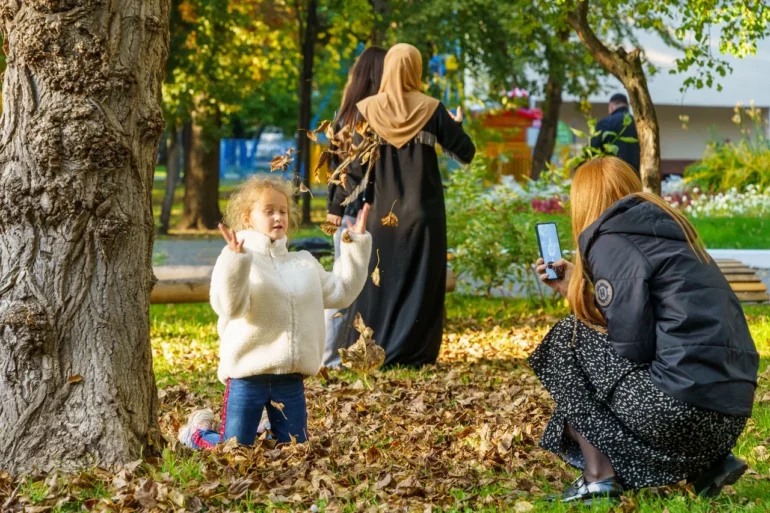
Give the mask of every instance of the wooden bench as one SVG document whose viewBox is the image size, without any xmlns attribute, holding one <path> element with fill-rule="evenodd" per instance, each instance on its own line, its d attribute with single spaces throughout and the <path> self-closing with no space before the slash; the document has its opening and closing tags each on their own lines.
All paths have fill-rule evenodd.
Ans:
<svg viewBox="0 0 770 513">
<path fill-rule="evenodd" d="M 739 261 L 735 260 L 723 260 L 717 259 L 716 262 L 730 284 L 732 289 L 736 294 L 740 301 L 745 302 L 766 302 L 770 301 L 770 297 L 767 287 L 761 280 L 756 271 Z"/>
</svg>

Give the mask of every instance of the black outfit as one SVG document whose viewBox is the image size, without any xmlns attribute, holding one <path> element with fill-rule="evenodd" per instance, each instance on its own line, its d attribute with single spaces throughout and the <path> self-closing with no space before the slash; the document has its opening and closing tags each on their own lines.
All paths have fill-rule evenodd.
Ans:
<svg viewBox="0 0 770 513">
<path fill-rule="evenodd" d="M 617 157 L 629 164 L 638 174 L 640 166 L 640 145 L 638 141 L 638 135 L 635 123 L 632 116 L 631 124 L 623 130 L 623 123 L 625 115 L 630 113 L 628 107 L 621 107 L 616 109 L 613 113 L 599 121 L 596 126 L 596 131 L 601 132 L 599 136 L 592 138 L 591 142 L 591 146 L 598 149 L 603 147 L 604 144 L 613 139 L 611 135 L 606 139 L 601 136 L 607 132 L 613 132 L 623 137 L 637 138 L 637 142 L 625 142 L 618 139 L 613 143 L 618 147 Z"/>
<path fill-rule="evenodd" d="M 437 110 L 418 135 L 400 149 L 383 143 L 364 200 L 372 205 L 367 227 L 373 238 L 373 249 L 369 269 L 371 275 L 379 261 L 381 280 L 379 288 L 369 279 L 359 297 L 348 310 L 346 324 L 350 325 L 359 311 L 368 327 L 373 328 L 375 341 L 386 350 L 385 365 L 419 366 L 436 362 L 443 333 L 447 262 L 446 216 L 442 183 L 435 146 L 440 144 L 444 152 L 465 165 L 475 156 L 475 147 L 461 125 L 452 119 L 444 106 L 439 104 Z M 381 221 L 392 209 L 399 221 L 398 227 L 384 227 Z M 350 329 L 348 344 L 356 342 L 357 333 Z M 361 173 L 362 169 L 357 167 L 350 172 Z"/>
<path fill-rule="evenodd" d="M 530 364 L 557 404 L 540 445 L 562 456 L 569 463 L 582 469 L 583 463 L 578 445 L 563 433 L 566 422 L 591 443 L 609 457 L 622 484 L 628 488 L 664 485 L 698 474 L 729 453 L 751 414 L 759 360 L 741 306 L 714 260 L 699 261 L 676 222 L 657 206 L 630 196 L 616 203 L 580 236 L 579 245 L 589 278 L 594 285 L 597 304 L 608 323 L 606 335 L 572 317 L 556 325 L 530 357 Z"/>
</svg>

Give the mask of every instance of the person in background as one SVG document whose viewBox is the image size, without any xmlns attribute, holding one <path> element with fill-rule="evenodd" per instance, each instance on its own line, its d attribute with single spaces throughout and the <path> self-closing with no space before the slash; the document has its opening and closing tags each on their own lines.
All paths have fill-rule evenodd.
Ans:
<svg viewBox="0 0 770 513">
<path fill-rule="evenodd" d="M 578 245 L 574 264 L 561 260 L 552 264 L 563 279 L 549 280 L 543 259 L 537 260 L 539 279 L 568 299 L 573 315 L 557 323 L 529 358 L 531 367 L 557 404 L 539 444 L 583 473 L 558 499 L 564 502 L 590 501 L 599 496 L 618 496 L 624 490 L 667 485 L 688 479 L 698 495 L 716 496 L 723 486 L 737 482 L 748 466 L 731 452 L 751 415 L 756 386 L 759 358 L 740 303 L 715 261 L 706 253 L 692 224 L 658 196 L 642 192 L 641 181 L 626 163 L 614 157 L 592 159 L 578 168 L 571 186 L 571 213 L 574 239 Z"/>
<path fill-rule="evenodd" d="M 608 110 L 610 114 L 598 122 L 596 126 L 596 131 L 600 132 L 599 136 L 593 137 L 590 143 L 592 147 L 599 149 L 613 137 L 606 139 L 601 136 L 607 132 L 613 132 L 624 137 L 634 138 L 637 142 L 625 142 L 619 139 L 615 140 L 614 144 L 618 147 L 617 157 L 626 162 L 638 175 L 640 171 L 640 145 L 638 141 L 638 134 L 634 120 L 630 113 L 629 103 L 627 97 L 623 94 L 619 93 L 613 95 L 610 99 Z M 623 124 L 625 115 L 631 116 L 631 124 L 624 129 Z"/>
<path fill-rule="evenodd" d="M 350 71 L 348 82 L 345 88 L 339 113 L 335 121 L 335 131 L 339 131 L 344 126 L 354 127 L 360 116 L 356 104 L 360 101 L 377 93 L 382 80 L 384 60 L 387 50 L 373 46 L 364 50 Z M 357 186 L 363 177 L 361 166 L 353 165 L 348 168 L 346 184 L 345 188 L 335 184 L 328 184 L 327 221 L 339 227 L 334 237 L 335 260 L 340 258 L 341 235 L 347 221 L 354 222 L 364 203 L 362 196 L 345 206 L 341 205 L 347 197 L 347 193 Z M 326 333 L 326 347 L 323 359 L 324 366 L 332 368 L 341 366 L 339 349 L 347 347 L 348 332 L 352 327 L 344 322 L 346 309 L 330 309 L 325 311 Z M 329 170 L 333 171 L 339 163 L 338 155 L 333 155 Z"/>
<path fill-rule="evenodd" d="M 462 127 L 462 110 L 453 115 L 437 100 L 422 93 L 422 57 L 417 47 L 399 43 L 390 49 L 385 59 L 383 78 L 379 93 L 356 104 L 362 116 L 382 140 L 380 154 L 367 187 L 365 202 L 372 205 L 372 215 L 367 226 L 376 244 L 369 265 L 369 276 L 378 268 L 381 278 L 378 283 L 369 278 L 361 294 L 348 311 L 346 322 L 351 324 L 356 313 L 360 313 L 365 324 L 373 330 L 375 340 L 386 352 L 385 365 L 419 366 L 435 363 L 439 353 L 443 333 L 447 267 L 446 209 L 436 146 L 440 145 L 444 153 L 463 164 L 470 163 L 475 154 L 475 146 Z M 398 219 L 397 225 L 385 225 L 381 220 L 392 212 Z M 348 343 L 355 343 L 358 334 L 351 332 Z"/>
</svg>

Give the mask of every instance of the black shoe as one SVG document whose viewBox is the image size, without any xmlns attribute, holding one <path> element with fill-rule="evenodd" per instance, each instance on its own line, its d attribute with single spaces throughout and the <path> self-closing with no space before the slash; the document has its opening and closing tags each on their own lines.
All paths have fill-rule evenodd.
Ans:
<svg viewBox="0 0 770 513">
<path fill-rule="evenodd" d="M 554 502 L 557 501 L 564 503 L 582 503 L 589 505 L 596 499 L 616 498 L 620 496 L 623 490 L 616 477 L 613 477 L 599 481 L 588 483 L 582 474 L 559 496 L 553 496 L 548 499 Z"/>
<path fill-rule="evenodd" d="M 691 480 L 695 493 L 702 497 L 715 497 L 719 494 L 723 486 L 731 485 L 737 482 L 740 478 L 748 469 L 748 465 L 743 461 L 731 453 L 726 457 L 719 461 L 703 472 Z"/>
</svg>

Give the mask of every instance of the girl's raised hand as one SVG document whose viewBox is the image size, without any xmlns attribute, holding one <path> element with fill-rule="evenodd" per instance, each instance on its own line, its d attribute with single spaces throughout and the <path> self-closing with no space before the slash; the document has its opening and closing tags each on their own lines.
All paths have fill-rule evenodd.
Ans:
<svg viewBox="0 0 770 513">
<path fill-rule="evenodd" d="M 366 233 L 367 220 L 371 206 L 369 203 L 365 203 L 363 208 L 359 211 L 356 224 L 354 225 L 349 221 L 347 221 L 347 224 L 349 232 L 358 234 L 362 234 Z"/>
<path fill-rule="evenodd" d="M 244 241 L 238 241 L 236 234 L 234 230 L 230 230 L 220 223 L 218 227 L 230 250 L 236 253 L 244 253 L 243 247 Z"/>
</svg>

